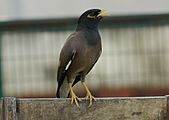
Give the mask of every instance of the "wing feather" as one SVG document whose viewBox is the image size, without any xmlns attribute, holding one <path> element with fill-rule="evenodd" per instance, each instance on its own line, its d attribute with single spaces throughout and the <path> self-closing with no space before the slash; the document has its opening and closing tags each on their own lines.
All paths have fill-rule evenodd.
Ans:
<svg viewBox="0 0 169 120">
<path fill-rule="evenodd" d="M 59 64 L 58 66 L 57 77 L 58 86 L 56 95 L 57 95 L 58 98 L 59 96 L 59 91 L 62 84 L 65 79 L 66 73 L 67 70 L 74 57 L 76 53 L 76 50 L 75 52 L 74 48 L 71 47 L 71 43 L 73 39 L 71 36 L 70 36 L 64 45 L 60 53 Z"/>
</svg>

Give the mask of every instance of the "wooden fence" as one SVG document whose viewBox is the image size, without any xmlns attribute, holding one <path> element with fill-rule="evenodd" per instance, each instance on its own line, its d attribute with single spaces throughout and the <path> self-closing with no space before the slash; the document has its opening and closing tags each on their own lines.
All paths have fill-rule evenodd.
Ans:
<svg viewBox="0 0 169 120">
<path fill-rule="evenodd" d="M 88 108 L 88 102 L 84 98 L 80 104 L 80 108 L 79 108 L 75 105 L 71 105 L 70 103 L 70 99 L 45 98 L 39 98 L 23 99 L 12 97 L 5 97 L 0 99 L 0 119 L 3 120 L 169 120 L 169 96 L 162 96 L 158 97 L 131 97 L 109 98 L 98 98 L 96 102 L 93 103 L 92 107 Z"/>
</svg>

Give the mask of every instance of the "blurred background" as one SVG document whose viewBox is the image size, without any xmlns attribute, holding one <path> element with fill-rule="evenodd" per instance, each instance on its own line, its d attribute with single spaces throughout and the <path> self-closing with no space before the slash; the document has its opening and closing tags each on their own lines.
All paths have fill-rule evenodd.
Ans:
<svg viewBox="0 0 169 120">
<path fill-rule="evenodd" d="M 59 53 L 67 37 L 75 30 L 78 17 L 86 10 L 90 8 L 103 8 L 109 10 L 110 16 L 106 18 L 100 23 L 99 30 L 102 38 L 103 50 L 101 57 L 86 79 L 87 84 L 89 88 L 96 97 L 125 96 L 145 96 L 164 95 L 169 94 L 169 0 L 163 0 L 158 1 L 150 0 L 90 0 L 81 1 L 79 0 L 49 0 L 45 1 L 39 0 L 0 0 L 0 96 L 33 97 L 55 97 L 57 85 L 56 79 Z M 85 90 L 79 82 L 74 88 L 75 92 L 80 96 L 85 96 Z"/>
</svg>

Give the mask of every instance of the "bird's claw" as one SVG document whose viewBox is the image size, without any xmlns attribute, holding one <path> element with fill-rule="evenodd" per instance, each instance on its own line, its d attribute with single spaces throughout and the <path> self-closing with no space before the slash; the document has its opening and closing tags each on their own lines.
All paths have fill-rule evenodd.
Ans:
<svg viewBox="0 0 169 120">
<path fill-rule="evenodd" d="M 89 106 L 87 107 L 91 107 L 92 106 L 92 102 L 93 100 L 96 101 L 96 98 L 90 94 L 87 94 L 86 99 L 87 99 L 91 100 L 89 102 Z"/>
<path fill-rule="evenodd" d="M 76 107 L 80 107 L 78 101 L 81 101 L 80 98 L 77 97 L 72 88 L 72 84 L 71 83 L 69 84 L 71 95 L 71 104 L 73 104 L 75 100 L 75 104 L 78 106 Z"/>
<path fill-rule="evenodd" d="M 78 101 L 81 101 L 80 97 L 79 99 L 75 94 L 72 94 L 71 103 L 72 105 L 75 101 L 75 104 L 78 106 L 76 107 L 80 107 Z"/>
</svg>

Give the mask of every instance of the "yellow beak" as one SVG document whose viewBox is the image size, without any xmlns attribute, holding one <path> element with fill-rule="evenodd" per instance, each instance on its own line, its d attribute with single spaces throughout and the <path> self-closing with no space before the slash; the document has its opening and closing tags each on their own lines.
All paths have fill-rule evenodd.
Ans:
<svg viewBox="0 0 169 120">
<path fill-rule="evenodd" d="M 104 12 L 108 12 L 108 10 L 104 9 L 102 9 L 99 15 L 98 14 L 98 18 L 99 16 L 103 17 L 108 16 L 110 15 Z"/>
</svg>

